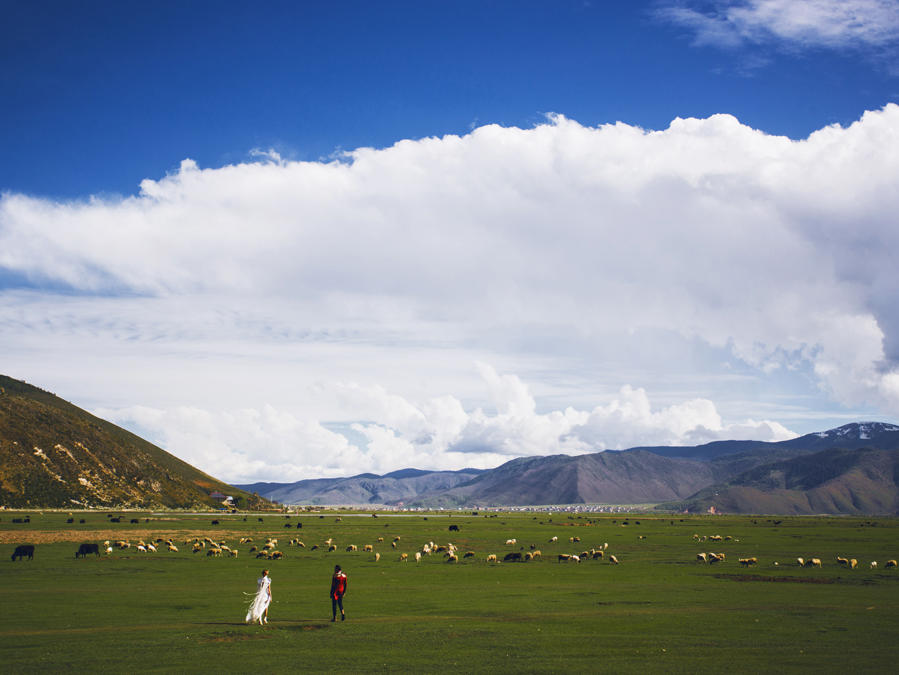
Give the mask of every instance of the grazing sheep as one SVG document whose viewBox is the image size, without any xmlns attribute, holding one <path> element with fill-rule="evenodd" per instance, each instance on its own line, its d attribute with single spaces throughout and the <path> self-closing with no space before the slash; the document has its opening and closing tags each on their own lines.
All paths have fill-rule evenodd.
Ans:
<svg viewBox="0 0 899 675">
<path fill-rule="evenodd" d="M 488 554 L 487 559 L 486 557 L 486 562 L 491 563 L 491 562 L 495 563 L 498 562 L 496 554 Z"/>
<path fill-rule="evenodd" d="M 400 556 L 400 561 L 405 562 L 408 560 L 408 554 L 406 553 L 402 553 Z"/>
<path fill-rule="evenodd" d="M 619 562 L 615 555 L 610 555 L 609 558 L 609 563 L 617 565 Z"/>
<path fill-rule="evenodd" d="M 709 562 L 707 554 L 705 552 L 701 552 L 696 554 L 696 561 L 698 562 L 707 563 Z"/>
</svg>

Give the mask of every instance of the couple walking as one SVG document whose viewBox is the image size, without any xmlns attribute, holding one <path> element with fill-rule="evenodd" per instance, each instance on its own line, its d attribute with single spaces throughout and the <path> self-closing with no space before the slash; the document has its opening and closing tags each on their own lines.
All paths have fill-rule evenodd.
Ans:
<svg viewBox="0 0 899 675">
<path fill-rule="evenodd" d="M 268 608 L 272 601 L 271 580 L 268 569 L 264 569 L 261 576 L 257 581 L 257 590 L 251 602 L 245 619 L 246 623 L 253 623 L 257 622 L 261 625 L 267 624 Z M 332 603 L 332 622 L 336 621 L 337 608 L 340 608 L 341 620 L 346 620 L 343 605 L 343 598 L 347 589 L 347 576 L 342 570 L 339 564 L 335 566 L 331 584 L 330 595 Z"/>
</svg>

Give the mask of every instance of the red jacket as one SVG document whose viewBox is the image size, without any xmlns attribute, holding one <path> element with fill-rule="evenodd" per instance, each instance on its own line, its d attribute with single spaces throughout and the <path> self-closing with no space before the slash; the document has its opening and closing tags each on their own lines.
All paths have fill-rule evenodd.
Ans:
<svg viewBox="0 0 899 675">
<path fill-rule="evenodd" d="M 334 574 L 332 578 L 331 591 L 331 596 L 336 599 L 343 596 L 345 594 L 347 587 L 347 577 L 343 570 Z"/>
</svg>

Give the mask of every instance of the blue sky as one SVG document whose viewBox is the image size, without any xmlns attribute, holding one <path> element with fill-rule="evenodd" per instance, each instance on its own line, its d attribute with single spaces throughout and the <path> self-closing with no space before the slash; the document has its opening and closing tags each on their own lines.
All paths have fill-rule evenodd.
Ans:
<svg viewBox="0 0 899 675">
<path fill-rule="evenodd" d="M 0 372 L 38 384 L 137 431 L 205 470 L 233 481 L 290 479 L 417 467 L 493 466 L 513 456 L 743 437 L 779 439 L 863 418 L 899 421 L 899 318 L 895 272 L 899 120 L 899 3 L 885 0 L 668 0 L 656 2 L 473 2 L 167 3 L 6 3 L 0 37 Z"/>
</svg>

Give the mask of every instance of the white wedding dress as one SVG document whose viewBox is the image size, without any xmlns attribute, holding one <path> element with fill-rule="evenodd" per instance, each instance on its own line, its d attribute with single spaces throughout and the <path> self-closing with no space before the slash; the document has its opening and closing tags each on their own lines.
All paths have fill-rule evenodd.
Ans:
<svg viewBox="0 0 899 675">
<path fill-rule="evenodd" d="M 261 622 L 264 613 L 270 602 L 269 587 L 272 579 L 268 576 L 262 576 L 257 581 L 257 590 L 249 606 L 245 621 L 246 623 Z"/>
</svg>

